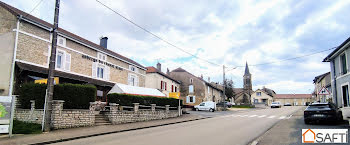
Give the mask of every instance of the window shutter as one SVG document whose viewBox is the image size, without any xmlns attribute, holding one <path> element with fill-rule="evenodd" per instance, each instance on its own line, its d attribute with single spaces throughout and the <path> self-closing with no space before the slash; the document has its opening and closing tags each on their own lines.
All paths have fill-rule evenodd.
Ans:
<svg viewBox="0 0 350 145">
<path fill-rule="evenodd" d="M 190 96 L 186 96 L 186 103 L 189 103 L 190 98 L 188 97 Z"/>
<path fill-rule="evenodd" d="M 104 77 L 105 75 L 105 80 L 110 80 L 110 67 L 106 66 L 105 67 L 105 72 Z"/>
<path fill-rule="evenodd" d="M 174 92 L 174 86 L 172 84 L 171 92 Z"/>
<path fill-rule="evenodd" d="M 66 53 L 65 56 L 65 70 L 70 71 L 71 65 L 71 55 L 68 53 Z"/>
<path fill-rule="evenodd" d="M 132 85 L 131 82 L 131 77 L 129 73 L 128 78 L 128 85 Z"/>
<path fill-rule="evenodd" d="M 167 82 L 165 82 L 165 90 L 167 90 Z"/>
<path fill-rule="evenodd" d="M 193 103 L 195 103 L 196 102 L 195 97 L 194 95 L 193 97 Z"/>
<path fill-rule="evenodd" d="M 92 65 L 92 77 L 95 78 L 97 77 L 97 62 L 93 62 Z"/>
<path fill-rule="evenodd" d="M 137 77 L 135 77 L 135 86 L 139 86 L 139 78 Z"/>
<path fill-rule="evenodd" d="M 161 81 L 161 89 L 163 89 L 163 81 Z"/>
</svg>

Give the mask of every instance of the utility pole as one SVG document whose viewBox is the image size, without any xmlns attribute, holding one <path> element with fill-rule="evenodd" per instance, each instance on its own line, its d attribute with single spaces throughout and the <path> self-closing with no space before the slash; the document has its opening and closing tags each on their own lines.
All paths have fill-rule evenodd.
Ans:
<svg viewBox="0 0 350 145">
<path fill-rule="evenodd" d="M 226 109 L 226 105 L 225 98 L 226 100 L 225 90 L 226 86 L 225 75 L 225 67 L 223 64 L 223 100 L 224 98 L 223 102 L 224 106 L 223 104 L 224 108 L 225 111 Z"/>
<path fill-rule="evenodd" d="M 60 0 L 56 0 L 55 5 L 54 23 L 53 28 L 53 35 L 52 40 L 51 53 L 49 67 L 47 85 L 47 90 L 45 107 L 44 124 L 44 131 L 50 131 L 51 115 L 52 108 L 52 104 L 54 88 L 54 75 L 56 59 L 57 39 L 57 32 L 58 26 L 59 12 Z"/>
</svg>

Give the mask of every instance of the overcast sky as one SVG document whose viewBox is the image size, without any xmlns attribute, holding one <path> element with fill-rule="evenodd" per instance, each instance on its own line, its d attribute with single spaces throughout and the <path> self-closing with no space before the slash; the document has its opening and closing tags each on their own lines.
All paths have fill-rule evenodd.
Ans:
<svg viewBox="0 0 350 145">
<path fill-rule="evenodd" d="M 184 0 L 99 0 L 138 24 L 168 41 L 199 57 L 221 65 L 215 66 L 194 58 L 161 41 L 139 29 L 104 7 L 94 0 L 61 0 L 59 26 L 91 41 L 99 44 L 99 37 L 108 36 L 108 48 L 134 60 L 145 66 L 155 66 L 158 60 L 161 64 L 164 73 L 167 67 L 171 70 L 181 67 L 197 76 L 203 74 L 204 78 L 210 77 L 212 81 L 222 82 L 222 65 L 232 67 L 245 65 L 246 60 L 250 65 L 277 61 L 288 58 L 301 56 L 337 46 L 350 36 L 350 21 L 349 17 L 350 11 L 350 1 L 346 0 L 341 1 L 325 0 L 292 1 L 288 0 L 273 1 L 269 0 L 265 1 L 260 0 L 256 1 L 242 0 L 238 1 L 226 0 L 217 1 L 209 0 L 194 1 Z M 278 93 L 310 93 L 314 88 L 312 80 L 318 75 L 330 71 L 329 63 L 321 62 L 331 51 L 294 60 L 259 66 L 250 66 L 250 71 L 252 75 L 253 89 L 261 88 L 263 86 L 273 89 Z M 54 0 L 44 0 L 31 14 L 52 23 L 54 12 Z M 40 0 L 2 0 L 7 3 L 26 12 L 30 12 Z M 237 88 L 242 88 L 244 67 L 239 67 L 226 73 L 226 77 L 233 80 Z"/>
</svg>

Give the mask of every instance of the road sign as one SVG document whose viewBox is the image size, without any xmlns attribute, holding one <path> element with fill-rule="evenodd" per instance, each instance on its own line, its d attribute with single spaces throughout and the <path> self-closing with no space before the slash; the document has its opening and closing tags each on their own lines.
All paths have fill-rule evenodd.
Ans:
<svg viewBox="0 0 350 145">
<path fill-rule="evenodd" d="M 169 97 L 179 99 L 180 93 L 178 92 L 171 92 L 170 94 L 169 92 Z"/>
<path fill-rule="evenodd" d="M 330 95 L 330 92 L 328 90 L 328 88 L 327 90 L 324 86 L 318 93 L 318 95 Z"/>
</svg>

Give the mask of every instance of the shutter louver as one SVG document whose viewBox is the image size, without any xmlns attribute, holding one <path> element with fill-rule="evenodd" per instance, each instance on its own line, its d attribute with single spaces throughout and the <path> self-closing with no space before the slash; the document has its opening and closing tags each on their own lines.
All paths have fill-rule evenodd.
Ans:
<svg viewBox="0 0 350 145">
<path fill-rule="evenodd" d="M 97 62 L 93 62 L 92 65 L 92 77 L 95 78 L 97 77 Z"/>
<path fill-rule="evenodd" d="M 106 66 L 105 69 L 105 80 L 110 80 L 110 67 Z"/>
<path fill-rule="evenodd" d="M 70 71 L 71 65 L 71 55 L 67 53 L 65 55 L 65 70 Z"/>
</svg>

